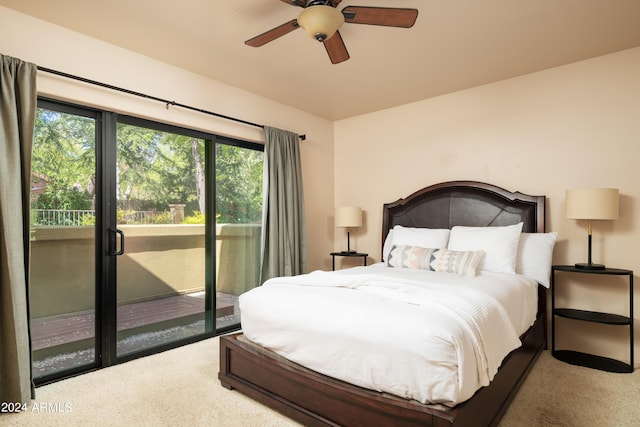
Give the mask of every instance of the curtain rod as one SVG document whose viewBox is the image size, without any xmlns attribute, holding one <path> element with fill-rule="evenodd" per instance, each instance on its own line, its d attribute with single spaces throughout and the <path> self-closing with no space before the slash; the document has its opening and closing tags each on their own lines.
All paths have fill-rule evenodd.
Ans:
<svg viewBox="0 0 640 427">
<path fill-rule="evenodd" d="M 39 66 L 36 68 L 40 71 L 49 73 L 105 88 L 144 98 L 164 103 L 167 109 L 171 105 L 206 114 L 252 126 L 264 129 L 264 125 L 259 124 L 202 109 L 183 104 L 134 91 L 122 88 L 108 84 L 73 75 L 59 71 Z M 302 140 L 306 140 L 306 135 L 303 134 L 298 136 Z"/>
</svg>

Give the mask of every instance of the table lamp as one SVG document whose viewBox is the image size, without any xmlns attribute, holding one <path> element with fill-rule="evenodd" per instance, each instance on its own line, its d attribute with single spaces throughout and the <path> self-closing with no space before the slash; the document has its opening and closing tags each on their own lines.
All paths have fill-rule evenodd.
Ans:
<svg viewBox="0 0 640 427">
<path fill-rule="evenodd" d="M 340 207 L 335 210 L 334 226 L 338 227 L 342 227 L 347 228 L 348 244 L 347 251 L 341 251 L 341 253 L 356 253 L 350 249 L 350 229 L 356 227 L 362 226 L 362 212 L 361 208 L 357 207 Z"/>
<path fill-rule="evenodd" d="M 611 188 L 588 188 L 584 189 L 579 189 L 567 190 L 566 195 L 566 217 L 570 219 L 584 219 L 588 220 L 588 263 L 576 263 L 575 268 L 584 269 L 598 270 L 605 269 L 605 265 L 592 263 L 592 220 L 614 220 L 618 219 L 619 209 L 619 190 Z"/>
</svg>

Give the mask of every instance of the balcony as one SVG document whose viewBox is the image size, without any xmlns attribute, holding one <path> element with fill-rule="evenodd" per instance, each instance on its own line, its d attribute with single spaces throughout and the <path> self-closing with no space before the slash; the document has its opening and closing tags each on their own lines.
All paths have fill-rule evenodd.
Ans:
<svg viewBox="0 0 640 427">
<path fill-rule="evenodd" d="M 117 258 L 118 346 L 126 353 L 204 332 L 205 301 L 204 297 L 205 265 L 204 224 L 127 225 L 123 224 L 118 227 L 125 235 L 125 253 Z M 95 323 L 95 229 L 91 226 L 45 226 L 32 229 L 31 252 L 32 256 L 30 293 L 35 376 L 85 363 L 93 358 Z M 216 298 L 216 324 L 218 328 L 238 324 L 240 320 L 237 301 L 240 294 L 256 286 L 259 279 L 259 247 L 261 226 L 254 224 L 216 225 L 216 265 L 215 276 Z"/>
</svg>

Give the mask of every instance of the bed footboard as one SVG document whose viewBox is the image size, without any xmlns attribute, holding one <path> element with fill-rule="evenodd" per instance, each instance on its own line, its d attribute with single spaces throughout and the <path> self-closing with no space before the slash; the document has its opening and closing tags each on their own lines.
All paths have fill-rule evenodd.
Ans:
<svg viewBox="0 0 640 427">
<path fill-rule="evenodd" d="M 454 427 L 497 425 L 538 356 L 545 346 L 544 317 L 540 318 L 523 336 L 523 346 L 508 356 L 490 386 L 482 388 L 469 400 L 451 409 L 436 407 L 402 399 L 354 386 L 325 376 L 269 355 L 240 339 L 241 333 L 220 337 L 220 366 L 219 379 L 224 387 L 234 389 L 307 426 L 369 426 L 374 425 Z"/>
</svg>

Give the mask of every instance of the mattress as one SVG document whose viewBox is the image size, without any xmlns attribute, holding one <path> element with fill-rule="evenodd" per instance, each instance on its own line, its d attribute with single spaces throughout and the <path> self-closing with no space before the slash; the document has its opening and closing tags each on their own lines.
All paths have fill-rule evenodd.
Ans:
<svg viewBox="0 0 640 427">
<path fill-rule="evenodd" d="M 303 275 L 270 279 L 262 286 L 240 295 L 240 305 L 243 335 L 251 341 L 309 369 L 366 388 L 425 403 L 435 403 L 454 406 L 468 399 L 481 387 L 489 384 L 506 355 L 521 345 L 519 338 L 535 321 L 537 306 L 537 282 L 517 274 L 481 273 L 476 278 L 416 269 L 392 268 L 381 263 L 332 272 L 318 271 Z"/>
</svg>

